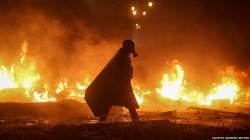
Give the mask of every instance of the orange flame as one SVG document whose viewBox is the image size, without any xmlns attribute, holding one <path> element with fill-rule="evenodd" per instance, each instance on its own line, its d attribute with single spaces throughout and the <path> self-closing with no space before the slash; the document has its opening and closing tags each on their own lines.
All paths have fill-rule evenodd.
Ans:
<svg viewBox="0 0 250 140">
<path fill-rule="evenodd" d="M 170 75 L 166 74 L 163 75 L 163 78 L 161 82 L 162 86 L 162 88 L 161 89 L 157 89 L 155 90 L 159 93 L 164 97 L 169 98 L 175 100 L 179 100 L 177 99 L 182 98 L 183 88 L 184 90 L 183 84 L 184 72 L 180 65 L 176 64 L 173 64 L 174 68 L 174 69 L 171 70 L 176 72 L 171 73 Z M 175 60 L 174 61 L 173 63 L 177 63 L 179 61 Z"/>
<path fill-rule="evenodd" d="M 21 57 L 20 62 L 23 63 L 24 63 L 26 56 L 26 55 L 28 44 L 25 40 L 22 47 Z"/>
<path fill-rule="evenodd" d="M 157 92 L 164 97 L 167 98 L 174 100 L 184 100 L 190 102 L 196 102 L 197 104 L 204 105 L 211 105 L 214 100 L 221 99 L 229 99 L 231 104 L 235 103 L 234 101 L 238 98 L 240 87 L 236 79 L 234 70 L 232 68 L 228 68 L 223 74 L 223 78 L 219 84 L 214 84 L 214 88 L 211 89 L 206 95 L 202 92 L 200 92 L 194 89 L 188 89 L 186 86 L 187 84 L 184 79 L 184 72 L 180 65 L 179 65 L 177 60 L 174 60 L 171 65 L 173 66 L 173 67 L 170 74 L 164 74 L 161 82 L 162 86 L 161 89 L 156 89 Z M 188 92 L 191 91 L 193 92 Z"/>
<path fill-rule="evenodd" d="M 1 89 L 10 88 L 16 88 L 17 86 L 18 85 L 14 82 L 14 78 L 13 71 L 14 73 L 13 68 L 13 67 L 12 65 L 11 70 L 9 73 L 7 70 L 3 65 L 0 70 L 0 91 Z"/>
<path fill-rule="evenodd" d="M 144 95 L 152 93 L 150 91 L 146 91 L 142 90 L 141 89 L 139 85 L 136 85 L 132 84 L 133 89 L 136 99 L 139 105 L 140 104 L 143 102 Z"/>
<path fill-rule="evenodd" d="M 25 95 L 30 98 L 34 102 L 41 102 L 56 101 L 58 95 L 68 93 L 65 97 L 67 99 L 72 99 L 80 101 L 84 101 L 84 93 L 86 89 L 90 83 L 90 76 L 86 75 L 83 81 L 69 81 L 65 78 L 61 79 L 58 83 L 51 88 L 45 83 L 41 81 L 40 74 L 36 72 L 36 66 L 34 62 L 30 60 L 26 54 L 28 50 L 28 44 L 25 40 L 22 45 L 21 59 L 17 63 L 13 64 L 10 68 L 0 65 L 0 91 L 9 88 L 21 88 L 25 89 Z M 163 98 L 167 98 L 173 100 L 180 100 L 188 102 L 193 102 L 199 105 L 213 105 L 213 100 L 229 100 L 231 104 L 236 104 L 240 97 L 244 96 L 244 101 L 240 101 L 246 104 L 249 104 L 250 92 L 250 87 L 245 88 L 246 90 L 242 91 L 237 77 L 242 77 L 246 79 L 248 78 L 247 72 L 238 72 L 232 67 L 227 68 L 222 74 L 222 78 L 220 82 L 214 83 L 212 88 L 207 91 L 199 91 L 193 88 L 189 85 L 187 83 L 184 76 L 185 72 L 178 61 L 174 60 L 171 64 L 172 70 L 168 73 L 164 73 L 161 82 L 161 88 L 155 88 L 156 93 L 160 94 Z M 135 94 L 137 100 L 139 104 L 143 104 L 145 95 L 154 93 L 154 91 L 146 91 L 142 89 L 139 85 L 132 84 L 133 90 Z"/>
<path fill-rule="evenodd" d="M 210 94 L 207 96 L 205 101 L 201 101 L 200 104 L 202 104 L 211 105 L 212 101 L 216 99 L 229 99 L 231 104 L 233 103 L 236 98 L 237 100 L 238 91 L 239 93 L 240 88 L 236 79 L 235 80 L 233 69 L 230 69 L 226 71 L 226 76 L 222 78 L 222 83 L 212 89 L 211 91 L 210 89 Z"/>
</svg>

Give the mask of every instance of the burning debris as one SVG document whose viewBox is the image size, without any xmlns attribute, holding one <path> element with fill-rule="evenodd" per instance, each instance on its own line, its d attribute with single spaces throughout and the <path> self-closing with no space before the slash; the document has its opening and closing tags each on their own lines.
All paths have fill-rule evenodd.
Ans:
<svg viewBox="0 0 250 140">
<path fill-rule="evenodd" d="M 177 59 L 170 64 L 174 66 L 173 67 L 171 75 L 166 74 L 163 76 L 162 85 L 162 89 L 157 89 L 157 92 L 161 94 L 164 97 L 169 98 L 173 100 L 184 100 L 190 102 L 195 102 L 199 104 L 200 105 L 211 105 L 214 100 L 230 100 L 230 104 L 249 104 L 248 101 L 248 93 L 244 93 L 244 90 L 240 90 L 240 86 L 238 80 L 237 82 L 237 78 L 241 77 L 242 78 L 246 78 L 241 76 L 240 77 L 238 73 L 243 73 L 245 72 L 235 72 L 234 68 L 232 67 L 227 68 L 222 74 L 222 78 L 221 82 L 216 84 L 216 83 L 213 84 L 213 88 L 208 92 L 210 93 L 205 94 L 194 89 L 188 89 L 189 87 L 185 80 L 184 79 L 184 72 L 180 65 L 179 65 Z M 243 97 L 246 98 L 239 102 L 236 100 L 241 96 L 245 96 Z"/>
<path fill-rule="evenodd" d="M 196 90 L 189 85 L 184 78 L 185 73 L 180 63 L 176 59 L 171 63 L 166 63 L 173 68 L 168 73 L 164 74 L 161 82 L 162 86 L 161 88 L 158 88 L 154 91 L 149 91 L 143 90 L 138 84 L 133 84 L 133 89 L 137 100 L 141 105 L 144 99 L 144 95 L 148 95 L 158 93 L 164 98 L 167 98 L 173 100 L 182 100 L 182 101 L 195 103 L 198 105 L 212 105 L 214 101 L 225 100 L 229 100 L 230 104 L 241 105 L 249 104 L 249 89 L 241 89 L 241 84 L 240 86 L 239 80 L 246 79 L 247 81 L 248 76 L 246 72 L 236 71 L 233 67 L 229 67 L 225 69 L 222 73 L 222 79 L 219 83 L 214 83 L 211 90 L 206 92 Z M 87 87 L 90 83 L 90 76 L 87 75 L 83 81 L 69 81 L 64 78 L 60 79 L 51 87 L 43 81 L 39 73 L 36 72 L 36 67 L 35 62 L 30 60 L 26 54 L 28 50 L 28 42 L 24 41 L 21 54 L 20 63 L 16 63 L 12 65 L 10 69 L 8 69 L 4 66 L 1 66 L 0 77 L 1 88 L 1 93 L 6 96 L 7 89 L 14 88 L 25 89 L 25 95 L 29 98 L 31 102 L 43 102 L 60 100 L 69 99 L 74 99 L 84 103 L 84 92 Z"/>
<path fill-rule="evenodd" d="M 20 89 L 25 89 L 25 93 L 28 98 L 30 98 L 30 102 L 41 102 L 56 101 L 58 97 L 60 100 L 61 93 L 65 93 L 67 95 L 61 95 L 63 96 L 67 96 L 62 98 L 62 100 L 65 99 L 72 99 L 79 98 L 83 99 L 84 97 L 84 91 L 89 84 L 89 79 L 88 77 L 83 81 L 84 85 L 80 85 L 80 82 L 75 82 L 75 84 L 69 85 L 67 79 L 58 80 L 60 81 L 53 86 L 55 87 L 50 87 L 45 83 L 41 80 L 40 73 L 39 75 L 36 71 L 36 67 L 35 62 L 31 63 L 31 60 L 27 58 L 26 53 L 28 50 L 28 43 L 25 41 L 23 42 L 20 62 L 12 65 L 10 70 L 8 70 L 4 65 L 0 71 L 0 84 L 1 94 L 5 93 L 5 96 L 8 96 L 5 89 L 15 88 Z M 11 101 L 7 99 L 2 101 Z M 55 91 L 51 90 L 56 87 Z"/>
<path fill-rule="evenodd" d="M 102 139 L 132 139 L 136 138 L 161 139 L 204 139 L 216 136 L 249 136 L 250 93 L 249 78 L 249 24 L 249 7 L 243 0 L 240 4 L 236 2 L 202 1 L 180 2 L 160 0 L 128 1 L 64 1 L 56 0 L 52 2 L 29 1 L 17 2 L 6 1 L 0 2 L 0 28 L 0 103 L 0 138 L 56 139 L 65 138 L 69 139 L 75 136 L 79 138 Z M 134 40 L 141 55 L 137 62 L 133 62 L 135 74 L 131 84 L 137 101 L 140 106 L 138 113 L 141 119 L 137 122 L 132 122 L 127 110 L 121 108 L 114 111 L 115 115 L 111 112 L 105 123 L 99 123 L 90 111 L 85 102 L 85 91 L 99 71 L 111 57 L 119 46 L 119 42 L 127 37 Z"/>
</svg>

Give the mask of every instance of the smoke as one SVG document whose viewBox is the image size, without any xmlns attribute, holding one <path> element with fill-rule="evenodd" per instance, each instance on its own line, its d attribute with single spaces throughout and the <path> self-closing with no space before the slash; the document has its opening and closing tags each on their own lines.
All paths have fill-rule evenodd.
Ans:
<svg viewBox="0 0 250 140">
<path fill-rule="evenodd" d="M 80 18 L 90 11 L 86 8 L 83 15 L 77 16 L 74 12 L 78 11 L 73 9 L 77 6 L 72 3 L 64 2 L 58 6 L 57 3 L 47 1 L 44 3 L 28 1 L 19 1 L 18 3 L 14 3 L 7 1 L 3 1 L 1 7 L 1 29 L 0 33 L 1 37 L 0 41 L 1 53 L 1 63 L 8 66 L 19 60 L 22 43 L 27 40 L 28 46 L 27 56 L 30 60 L 34 60 L 37 67 L 37 71 L 46 82 L 51 82 L 51 84 L 55 83 L 58 78 L 66 78 L 72 80 L 79 80 L 79 75 L 85 76 L 85 74 L 93 75 L 97 75 L 98 73 L 115 53 L 121 45 L 122 40 L 125 36 L 119 36 L 108 38 L 106 35 L 97 29 L 101 26 L 96 27 L 95 25 L 91 26 L 86 25 L 94 22 L 89 20 L 88 17 Z M 88 5 L 84 5 L 82 8 L 88 7 Z"/>
<path fill-rule="evenodd" d="M 138 42 L 137 45 L 141 47 L 145 47 L 140 57 L 145 57 L 140 62 L 140 68 L 147 65 L 148 70 L 146 76 L 153 75 L 158 79 L 168 67 L 165 63 L 167 61 L 171 61 L 175 59 L 179 60 L 185 72 L 185 78 L 188 82 L 198 86 L 202 89 L 210 88 L 207 86 L 219 80 L 222 71 L 229 66 L 233 66 L 240 71 L 247 71 L 250 65 L 248 53 L 250 48 L 249 37 L 250 33 L 250 29 L 248 25 L 250 15 L 247 6 L 247 1 L 242 1 L 242 3 L 237 3 L 234 1 L 222 1 L 218 2 L 210 1 L 197 1 L 193 0 L 188 2 L 184 1 L 164 1 L 160 0 L 155 2 L 154 7 L 147 13 L 147 17 L 140 20 L 134 18 L 135 22 L 140 23 L 142 29 L 134 34 L 134 38 Z M 152 77 L 146 82 L 157 83 L 157 81 L 152 81 Z M 142 77 L 141 81 L 146 81 Z"/>
<path fill-rule="evenodd" d="M 250 45 L 249 41 L 250 31 L 249 22 L 250 16 L 246 0 L 236 4 L 235 1 L 198 1 L 194 0 L 190 1 L 161 0 L 155 1 L 154 6 L 148 10 L 146 17 L 132 17 L 129 10 L 132 3 L 120 0 L 100 1 L 102 0 L 68 1 L 52 0 L 44 1 L 20 0 L 13 2 L 6 0 L 2 0 L 0 4 L 0 61 L 2 65 L 9 66 L 20 58 L 21 46 L 24 40 L 28 42 L 28 48 L 27 57 L 33 60 L 37 67 L 37 70 L 43 80 L 52 85 L 60 78 L 64 78 L 74 81 L 80 80 L 87 74 L 94 78 L 102 69 L 121 46 L 123 39 L 134 39 L 136 46 L 136 50 L 139 54 L 138 58 L 131 60 L 134 67 L 134 81 L 140 85 L 145 89 L 152 90 L 159 88 L 161 77 L 171 67 L 165 63 L 170 62 L 175 59 L 179 60 L 185 72 L 185 80 L 193 85 L 198 86 L 202 89 L 207 89 L 214 82 L 219 80 L 221 72 L 226 66 L 233 66 L 240 70 L 248 70 L 250 65 L 249 59 Z M 141 25 L 141 29 L 136 31 L 135 27 L 136 22 Z"/>
</svg>

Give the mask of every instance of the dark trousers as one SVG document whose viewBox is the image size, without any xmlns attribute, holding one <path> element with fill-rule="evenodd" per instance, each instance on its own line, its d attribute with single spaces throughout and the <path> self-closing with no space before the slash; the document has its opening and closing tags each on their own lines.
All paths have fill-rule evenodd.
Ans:
<svg viewBox="0 0 250 140">
<path fill-rule="evenodd" d="M 129 108 L 130 115 L 132 120 L 139 120 L 139 117 L 137 113 L 135 108 Z"/>
</svg>

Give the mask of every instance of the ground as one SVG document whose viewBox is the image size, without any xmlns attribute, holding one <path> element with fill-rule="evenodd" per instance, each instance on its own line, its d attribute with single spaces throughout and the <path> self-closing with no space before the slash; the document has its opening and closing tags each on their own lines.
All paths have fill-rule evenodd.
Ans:
<svg viewBox="0 0 250 140">
<path fill-rule="evenodd" d="M 167 120 L 157 120 L 155 121 L 126 122 L 112 123 L 97 123 L 93 124 L 89 123 L 78 123 L 62 122 L 52 125 L 46 125 L 42 124 L 38 125 L 24 125 L 4 126 L 0 127 L 0 138 L 3 139 L 127 139 L 150 139 L 154 140 L 157 139 L 175 139 L 179 140 L 188 139 L 192 140 L 197 139 L 197 140 L 208 139 L 212 139 L 212 137 L 249 137 L 250 127 L 244 129 L 240 128 L 235 128 L 217 127 L 198 125 L 183 124 L 179 124 L 173 123 Z"/>
<path fill-rule="evenodd" d="M 246 114 L 235 114 L 224 112 L 217 113 L 213 110 L 198 111 L 194 110 L 185 112 L 179 112 L 175 110 L 164 112 L 159 112 L 139 111 L 141 121 L 131 121 L 128 113 L 115 115 L 108 117 L 107 121 L 103 123 L 99 123 L 96 118 L 88 114 L 86 109 L 82 113 L 75 111 L 87 106 L 84 104 L 73 102 L 64 102 L 62 103 L 41 103 L 37 104 L 31 103 L 30 104 L 26 103 L 22 104 L 18 103 L 0 103 L 0 139 L 37 139 L 35 140 L 45 139 L 122 139 L 128 140 L 129 139 L 148 139 L 153 140 L 160 139 L 164 140 L 171 139 L 169 140 L 175 139 L 179 140 L 188 139 L 192 140 L 215 139 L 219 137 L 234 139 L 242 137 L 249 140 L 250 134 L 250 127 L 249 116 Z"/>
</svg>

